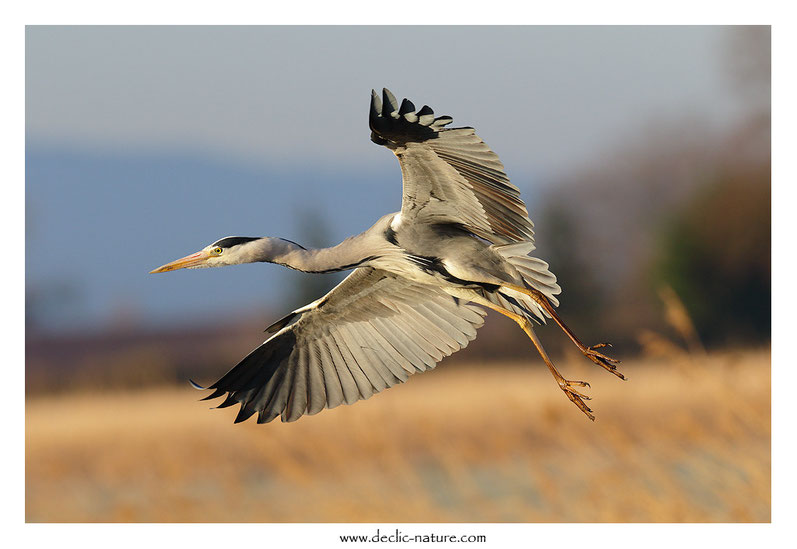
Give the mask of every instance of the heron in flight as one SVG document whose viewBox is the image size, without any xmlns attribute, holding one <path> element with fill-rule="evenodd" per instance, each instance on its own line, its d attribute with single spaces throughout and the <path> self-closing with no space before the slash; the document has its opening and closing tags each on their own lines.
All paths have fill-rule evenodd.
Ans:
<svg viewBox="0 0 797 549">
<path fill-rule="evenodd" d="M 274 263 L 305 272 L 326 273 L 353 269 L 352 273 L 325 296 L 283 317 L 265 330 L 273 335 L 207 389 L 214 390 L 204 400 L 227 396 L 219 407 L 241 404 L 235 423 L 257 414 L 257 423 L 267 423 L 278 417 L 289 422 L 336 406 L 353 403 L 408 379 L 410 375 L 433 368 L 439 360 L 465 347 L 475 337 L 488 307 L 514 320 L 528 336 L 567 398 L 594 421 L 581 388 L 590 386 L 584 381 L 568 380 L 560 374 L 545 351 L 531 326 L 552 319 L 587 358 L 623 380 L 616 360 L 597 350 L 610 344 L 584 345 L 555 312 L 561 290 L 547 263 L 529 255 L 535 248 L 533 226 L 518 188 L 511 184 L 497 155 L 469 127 L 447 128 L 453 118 L 435 115 L 427 105 L 418 110 L 405 98 L 401 103 L 385 88 L 381 98 L 372 90 L 369 120 L 372 141 L 389 149 L 399 160 L 403 181 L 402 211 L 382 216 L 371 228 L 330 248 L 308 249 L 286 239 L 270 237 L 225 237 L 197 252 L 155 269 L 151 273 L 258 262 Z"/>
</svg>

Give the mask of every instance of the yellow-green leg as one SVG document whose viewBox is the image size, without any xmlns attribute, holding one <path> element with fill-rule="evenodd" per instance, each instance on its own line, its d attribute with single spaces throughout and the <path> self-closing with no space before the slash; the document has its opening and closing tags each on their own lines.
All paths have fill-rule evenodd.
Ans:
<svg viewBox="0 0 797 549">
<path fill-rule="evenodd" d="M 574 388 L 574 386 L 585 387 L 589 387 L 588 383 L 584 381 L 575 381 L 565 379 L 558 371 L 544 349 L 532 328 L 531 322 L 522 316 L 489 302 L 480 303 L 510 318 L 516 322 L 531 340 L 560 387 L 569 399 L 590 419 L 594 421 L 596 417 L 592 414 L 592 410 L 585 404 L 584 400 L 590 400 L 590 397 L 581 393 Z"/>
<path fill-rule="evenodd" d="M 582 343 L 572 331 L 566 326 L 544 294 L 536 290 L 513 285 L 505 284 L 504 287 L 524 294 L 530 297 L 544 309 L 586 357 L 596 364 L 600 366 L 621 379 L 626 379 L 623 374 L 618 371 L 616 365 L 620 363 L 620 360 L 612 358 L 597 351 L 596 349 L 607 347 L 611 347 L 611 343 L 600 343 L 589 347 Z"/>
</svg>

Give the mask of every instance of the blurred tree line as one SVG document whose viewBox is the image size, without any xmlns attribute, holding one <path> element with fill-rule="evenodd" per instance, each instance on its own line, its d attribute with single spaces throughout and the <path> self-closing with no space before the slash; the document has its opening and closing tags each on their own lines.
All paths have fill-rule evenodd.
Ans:
<svg viewBox="0 0 797 549">
<path fill-rule="evenodd" d="M 733 342 L 766 341 L 770 336 L 771 312 L 770 168 L 766 166 L 752 167 L 749 172 L 723 174 L 701 191 L 666 223 L 660 233 L 659 255 L 651 266 L 650 279 L 657 285 L 668 285 L 680 296 L 706 344 L 728 344 Z"/>
<path fill-rule="evenodd" d="M 768 27 L 732 28 L 726 44 L 726 66 L 729 84 L 735 87 L 742 114 L 734 127 L 717 132 L 695 117 L 650 123 L 633 143 L 621 145 L 598 166 L 590 166 L 574 178 L 558 183 L 544 199 L 536 216 L 541 255 L 549 261 L 563 288 L 561 311 L 588 342 L 606 338 L 628 347 L 643 343 L 645 332 L 653 331 L 676 341 L 684 337 L 668 318 L 668 301 L 679 300 L 703 344 L 713 346 L 767 343 L 771 330 L 771 247 L 770 32 Z"/>
</svg>

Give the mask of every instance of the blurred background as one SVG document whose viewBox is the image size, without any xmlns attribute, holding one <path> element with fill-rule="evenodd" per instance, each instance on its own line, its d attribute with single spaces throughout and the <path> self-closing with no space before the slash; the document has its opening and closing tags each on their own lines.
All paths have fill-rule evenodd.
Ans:
<svg viewBox="0 0 797 549">
<path fill-rule="evenodd" d="M 26 516 L 28 521 L 485 522 L 545 522 L 770 521 L 770 27 L 367 27 L 30 27 L 26 30 Z M 263 339 L 263 328 L 290 310 L 314 300 L 340 280 L 338 275 L 306 275 L 268 264 L 148 275 L 148 271 L 228 235 L 284 237 L 310 247 L 332 245 L 401 207 L 401 177 L 394 155 L 370 142 L 367 124 L 368 94 L 383 87 L 471 127 L 498 153 L 535 221 L 539 256 L 549 262 L 562 287 L 560 314 L 586 343 L 610 340 L 630 381 L 623 383 L 579 357 L 557 327 L 542 328 L 539 335 L 567 378 L 590 380 L 594 425 L 562 395 L 522 332 L 510 320 L 490 315 L 477 340 L 430 372 L 367 401 L 329 411 L 294 424 L 232 425 L 234 410 L 209 411 L 185 381 L 212 382 Z"/>
</svg>

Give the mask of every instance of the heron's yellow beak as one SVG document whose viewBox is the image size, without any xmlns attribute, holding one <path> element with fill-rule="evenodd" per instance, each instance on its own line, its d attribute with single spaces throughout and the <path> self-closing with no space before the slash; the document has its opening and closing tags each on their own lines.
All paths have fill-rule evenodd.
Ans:
<svg viewBox="0 0 797 549">
<path fill-rule="evenodd" d="M 205 251 L 201 251 L 166 264 L 154 270 L 150 271 L 150 274 L 160 273 L 179 269 L 199 266 L 203 264 L 210 256 L 209 252 Z"/>
</svg>

